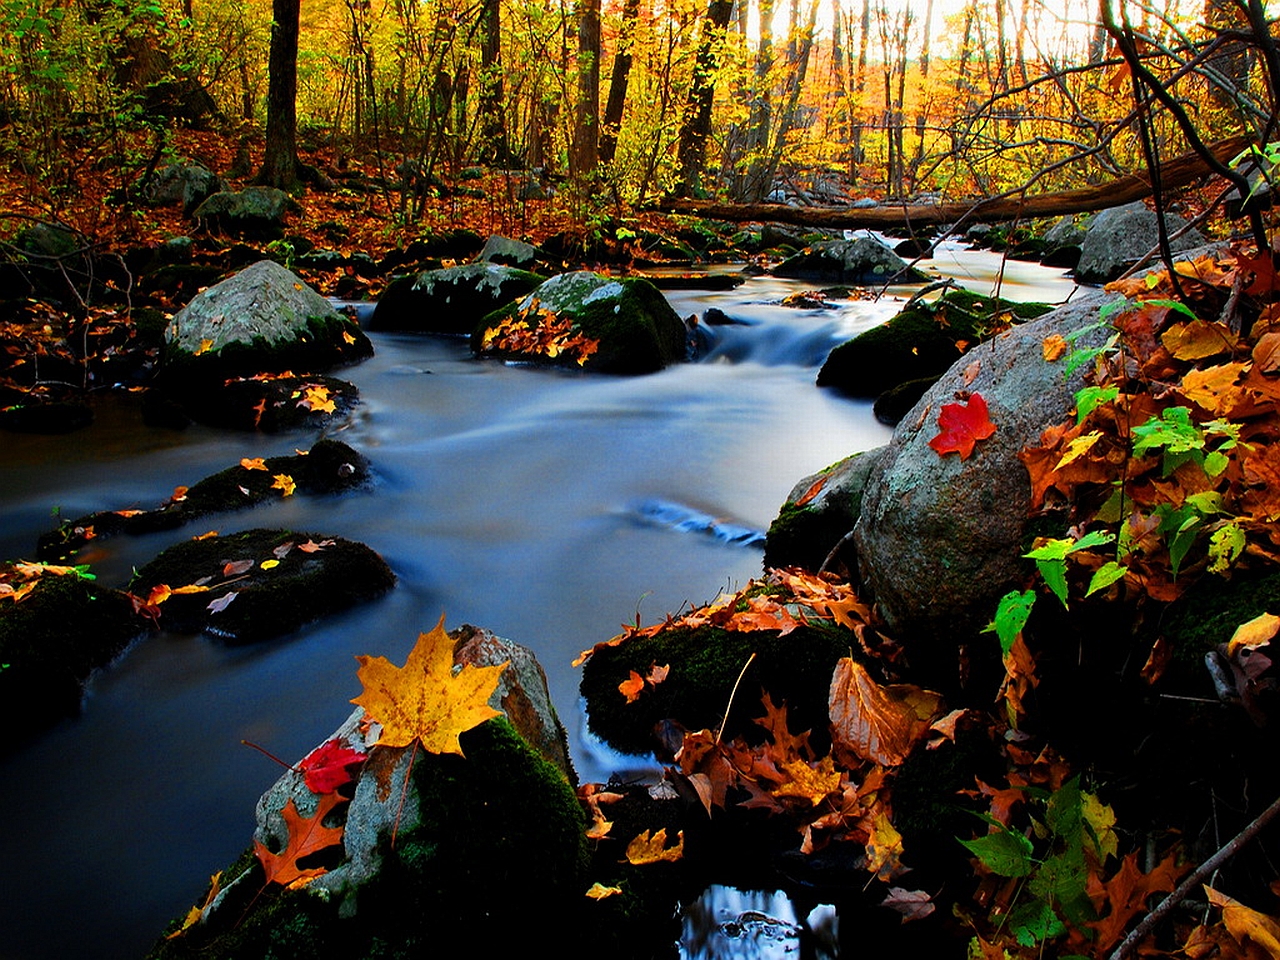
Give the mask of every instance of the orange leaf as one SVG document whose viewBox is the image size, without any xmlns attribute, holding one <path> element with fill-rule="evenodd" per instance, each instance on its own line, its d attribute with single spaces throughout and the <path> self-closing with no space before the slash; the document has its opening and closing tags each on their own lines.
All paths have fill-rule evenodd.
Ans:
<svg viewBox="0 0 1280 960">
<path fill-rule="evenodd" d="M 816 766 L 797 759 L 781 764 L 781 769 L 788 777 L 781 785 L 770 792 L 776 797 L 795 797 L 809 800 L 812 806 L 817 806 L 829 795 L 841 789 L 842 775 L 835 767 L 831 755 L 827 755 Z"/>
<path fill-rule="evenodd" d="M 821 491 L 829 479 L 829 475 L 824 475 L 816 481 L 805 491 L 803 495 L 794 502 L 793 506 L 798 507 L 804 506 L 813 500 Z"/>
<path fill-rule="evenodd" d="M 838 660 L 831 683 L 829 701 L 833 747 L 840 762 L 855 766 L 849 755 L 885 766 L 898 766 L 905 761 L 915 743 L 927 734 L 930 722 L 942 702 L 938 694 L 910 685 L 880 686 L 861 664 L 848 657 Z"/>
<path fill-rule="evenodd" d="M 264 458 L 242 458 L 239 465 L 246 470 L 257 470 L 266 471 L 267 467 L 265 465 Z"/>
<path fill-rule="evenodd" d="M 1173 357 L 1180 360 L 1198 360 L 1217 355 L 1234 349 L 1238 341 L 1238 337 L 1223 324 L 1196 319 L 1167 328 L 1161 335 L 1161 342 Z"/>
<path fill-rule="evenodd" d="M 1060 334 L 1055 333 L 1048 336 L 1042 342 L 1042 357 L 1047 362 L 1052 362 L 1057 360 L 1066 352 L 1068 344 L 1065 338 Z"/>
<path fill-rule="evenodd" d="M 644 678 L 639 674 L 631 669 L 629 679 L 617 685 L 619 692 L 623 694 L 627 703 L 635 702 L 644 688 L 645 684 Z"/>
<path fill-rule="evenodd" d="M 972 453 L 977 442 L 993 435 L 997 426 L 990 420 L 987 403 L 979 393 L 971 393 L 965 404 L 954 403 L 942 405 L 938 419 L 940 433 L 929 441 L 929 445 L 941 456 L 953 451 L 960 454 L 961 459 L 967 459 Z"/>
<path fill-rule="evenodd" d="M 274 481 L 271 488 L 276 489 L 281 489 L 283 497 L 287 497 L 293 494 L 296 485 L 292 477 L 286 474 L 274 475 Z"/>
<path fill-rule="evenodd" d="M 454 676 L 453 641 L 444 631 L 444 616 L 430 633 L 422 633 L 401 669 L 382 657 L 356 656 L 360 666 L 357 674 L 365 690 L 351 702 L 363 706 L 372 719 L 383 727 L 377 745 L 405 747 L 417 740 L 429 752 L 463 754 L 458 735 L 502 714 L 488 703 L 508 662 L 489 667 L 465 666 Z"/>
<path fill-rule="evenodd" d="M 598 900 L 623 893 L 621 887 L 615 886 L 605 886 L 598 882 L 595 882 L 585 895 L 590 898 Z"/>
<path fill-rule="evenodd" d="M 679 831 L 676 845 L 670 848 L 665 848 L 666 840 L 666 829 L 661 827 L 650 838 L 650 831 L 646 830 L 636 836 L 629 844 L 626 851 L 626 858 L 633 866 L 666 861 L 673 862 L 683 857 L 683 830 Z"/>
<path fill-rule="evenodd" d="M 1205 885 L 1204 888 L 1211 904 L 1221 908 L 1223 923 L 1241 946 L 1250 941 L 1263 949 L 1274 960 L 1280 960 L 1280 924 L 1275 919 L 1250 908 L 1236 900 Z"/>
<path fill-rule="evenodd" d="M 302 868 L 297 865 L 300 859 L 341 842 L 344 827 L 325 827 L 321 821 L 344 799 L 335 793 L 318 797 L 315 811 L 310 817 L 302 818 L 292 797 L 280 812 L 288 829 L 288 843 L 280 853 L 272 853 L 261 841 L 254 840 L 255 853 L 263 868 L 267 883 L 276 883 L 286 887 L 297 887 L 327 871 L 322 867 Z"/>
</svg>

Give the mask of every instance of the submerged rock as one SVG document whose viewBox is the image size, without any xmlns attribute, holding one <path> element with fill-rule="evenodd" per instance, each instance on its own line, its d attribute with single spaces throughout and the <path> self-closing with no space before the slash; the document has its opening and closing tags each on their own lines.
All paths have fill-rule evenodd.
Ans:
<svg viewBox="0 0 1280 960">
<path fill-rule="evenodd" d="M 551 365 L 570 366 L 598 372 L 633 374 L 653 372 L 687 357 L 686 327 L 659 290 L 646 280 L 634 278 L 610 278 L 587 270 L 559 275 L 545 281 L 520 302 L 486 316 L 471 336 L 471 348 L 478 356 Z"/>
<path fill-rule="evenodd" d="M 401 277 L 393 280 L 379 300 L 370 321 L 370 329 L 470 335 L 482 317 L 531 292 L 542 282 L 543 278 L 525 270 L 495 262 L 479 262 L 452 267 L 428 270 L 411 277 Z"/>
<path fill-rule="evenodd" d="M 253 529 L 237 533 L 187 541 L 169 548 L 135 573 L 129 591 L 149 603 L 149 611 L 165 629 L 178 632 L 202 632 L 231 644 L 246 644 L 286 634 L 305 624 L 382 595 L 394 585 L 396 578 L 381 556 L 363 544 L 341 538 L 301 532 Z"/>
<path fill-rule="evenodd" d="M 879 240 L 865 236 L 850 240 L 839 239 L 816 243 L 786 260 L 773 271 L 778 276 L 866 286 L 892 283 L 907 284 L 926 282 L 929 278 L 920 271 L 908 266 L 905 261 Z"/>
</svg>

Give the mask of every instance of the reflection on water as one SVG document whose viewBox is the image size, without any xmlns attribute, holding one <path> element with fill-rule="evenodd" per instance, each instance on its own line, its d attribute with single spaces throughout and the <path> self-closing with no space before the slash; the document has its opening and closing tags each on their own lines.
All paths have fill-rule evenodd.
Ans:
<svg viewBox="0 0 1280 960">
<path fill-rule="evenodd" d="M 729 887 L 713 885 L 685 910 L 680 950 L 682 960 L 784 960 L 788 958 L 811 958 L 815 960 L 834 960 L 839 954 L 837 934 L 838 920 L 834 909 L 826 905 L 817 905 L 805 917 L 797 917 L 794 903 L 783 893 L 775 891 L 742 891 Z"/>
<path fill-rule="evenodd" d="M 239 742 L 248 739 L 287 759 L 302 756 L 343 722 L 357 693 L 355 654 L 379 654 L 402 663 L 418 633 L 446 614 L 449 628 L 470 621 L 533 648 L 545 668 L 583 780 L 603 780 L 624 762 L 595 746 L 582 728 L 573 658 L 641 613 L 647 622 L 737 587 L 760 572 L 761 554 L 750 533 L 765 530 L 797 479 L 889 438 L 866 404 L 815 389 L 816 365 L 833 345 L 895 313 L 895 301 L 840 303 L 836 310 L 796 311 L 776 304 L 799 284 L 760 278 L 729 292 L 670 294 L 684 317 L 715 306 L 752 325 L 729 328 L 716 362 L 683 365 L 637 379 L 511 367 L 470 359 L 465 340 L 375 333 L 376 357 L 341 374 L 358 385 L 364 402 L 338 436 L 370 457 L 376 478 L 370 490 L 339 498 L 290 497 L 243 513 L 204 518 L 196 529 L 96 542 L 86 557 L 105 586 L 124 586 L 132 569 L 183 537 L 266 525 L 360 540 L 384 556 L 400 579 L 396 590 L 376 601 L 260 647 L 229 649 L 199 636 L 149 636 L 94 681 L 83 717 L 55 729 L 0 763 L 0 804 L 10 825 L 0 863 L 0 960 L 138 957 L 167 921 L 193 903 L 209 877 L 249 845 L 255 800 L 278 777 L 275 765 Z M 31 557 L 36 537 L 61 516 L 161 503 L 174 490 L 247 457 L 282 455 L 312 445 L 315 435 L 254 436 L 194 427 L 177 433 L 141 427 L 135 397 L 103 397 L 94 426 L 68 437 L 5 436 L 0 472 L 0 557 Z"/>
</svg>

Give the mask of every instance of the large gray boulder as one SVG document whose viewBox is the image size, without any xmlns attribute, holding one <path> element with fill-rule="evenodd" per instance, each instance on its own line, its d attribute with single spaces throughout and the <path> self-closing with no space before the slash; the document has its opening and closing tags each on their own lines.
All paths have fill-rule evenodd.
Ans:
<svg viewBox="0 0 1280 960">
<path fill-rule="evenodd" d="M 265 372 L 316 372 L 371 356 L 373 348 L 357 323 L 337 312 L 329 302 L 286 268 L 270 260 L 262 260 L 202 292 L 172 318 L 164 332 L 164 355 L 159 374 L 164 384 L 182 390 L 197 385 Z"/>
<path fill-rule="evenodd" d="M 501 264 L 532 270 L 537 260 L 537 249 L 528 243 L 499 235 L 491 235 L 486 241 L 483 248 L 475 258 L 477 262 Z"/>
<path fill-rule="evenodd" d="M 279 239 L 283 236 L 286 215 L 301 211 L 298 203 L 284 191 L 270 187 L 254 186 L 238 191 L 222 191 L 211 195 L 193 211 L 192 217 L 205 228 L 234 237 L 268 240 Z"/>
<path fill-rule="evenodd" d="M 900 422 L 886 451 L 878 459 L 866 483 L 855 535 L 859 574 L 893 634 L 924 645 L 953 645 L 990 623 L 998 599 L 1023 580 L 1031 563 L 1023 558 L 1032 490 L 1025 467 L 1017 455 L 1025 446 L 1038 444 L 1044 428 L 1067 418 L 1083 376 L 1083 368 L 1065 379 L 1064 360 L 1045 361 L 1042 343 L 1051 334 L 1065 335 L 1097 323 L 1099 307 L 1111 298 L 1095 293 L 1003 333 L 981 350 L 959 359 Z M 939 409 L 967 392 L 983 396 L 996 431 L 963 460 L 957 453 L 940 454 L 928 444 L 939 432 Z M 1080 335 L 1076 348 L 1100 345 L 1114 330 L 1099 326 Z"/>
<path fill-rule="evenodd" d="M 1083 283 L 1100 284 L 1114 280 L 1158 245 L 1159 229 L 1157 215 L 1140 201 L 1103 211 L 1093 218 L 1080 245 L 1080 257 L 1075 271 L 1076 279 Z M 1202 245 L 1207 241 L 1198 231 L 1192 229 L 1170 241 L 1173 252 L 1182 252 Z M 1186 226 L 1186 221 L 1177 215 L 1165 213 L 1163 222 L 1170 236 Z"/>
<path fill-rule="evenodd" d="M 774 271 L 776 276 L 859 285 L 882 285 L 890 282 L 908 284 L 927 282 L 928 277 L 920 271 L 908 266 L 905 261 L 879 240 L 872 237 L 863 236 L 852 240 L 837 239 L 814 244 L 784 261 Z"/>
<path fill-rule="evenodd" d="M 549 365 L 567 366 L 599 372 L 637 374 L 653 372 L 685 359 L 687 351 L 687 327 L 653 283 L 641 278 L 611 278 L 585 270 L 552 276 L 520 301 L 486 316 L 472 334 L 471 347 L 478 356 Z"/>
<path fill-rule="evenodd" d="M 543 278 L 525 270 L 495 262 L 477 262 L 452 267 L 428 270 L 393 280 L 379 300 L 370 320 L 370 329 L 470 335 L 482 317 L 531 292 L 542 282 Z"/>
<path fill-rule="evenodd" d="M 215 174 L 200 164 L 170 164 L 159 169 L 145 184 L 142 190 L 142 200 L 151 206 L 182 205 L 184 215 L 190 216 L 208 197 L 226 190 L 226 184 Z"/>
</svg>

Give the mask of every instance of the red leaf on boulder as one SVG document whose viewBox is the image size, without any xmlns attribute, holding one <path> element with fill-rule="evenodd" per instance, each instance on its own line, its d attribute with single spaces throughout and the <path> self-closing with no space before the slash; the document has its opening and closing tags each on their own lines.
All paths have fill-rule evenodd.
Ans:
<svg viewBox="0 0 1280 960">
<path fill-rule="evenodd" d="M 314 750 L 298 764 L 297 768 L 304 774 L 304 780 L 308 789 L 317 794 L 328 794 L 354 779 L 352 769 L 364 763 L 366 755 L 347 746 L 339 739 L 331 739 Z"/>
<path fill-rule="evenodd" d="M 941 456 L 951 452 L 958 452 L 962 460 L 971 455 L 977 441 L 990 437 L 996 431 L 996 426 L 990 419 L 986 401 L 979 393 L 971 393 L 964 404 L 954 403 L 943 405 L 938 418 L 939 434 L 929 441 L 929 445 Z"/>
</svg>

